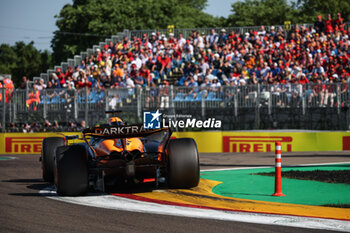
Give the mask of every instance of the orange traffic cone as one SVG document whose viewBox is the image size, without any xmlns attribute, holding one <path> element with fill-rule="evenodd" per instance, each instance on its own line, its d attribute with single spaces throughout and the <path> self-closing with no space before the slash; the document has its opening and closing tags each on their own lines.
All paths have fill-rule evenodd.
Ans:
<svg viewBox="0 0 350 233">
<path fill-rule="evenodd" d="M 285 196 L 282 192 L 282 184 L 281 167 L 281 141 L 280 143 L 279 141 L 275 143 L 275 153 L 276 157 L 275 162 L 275 190 L 274 194 L 271 195 L 274 196 Z"/>
</svg>

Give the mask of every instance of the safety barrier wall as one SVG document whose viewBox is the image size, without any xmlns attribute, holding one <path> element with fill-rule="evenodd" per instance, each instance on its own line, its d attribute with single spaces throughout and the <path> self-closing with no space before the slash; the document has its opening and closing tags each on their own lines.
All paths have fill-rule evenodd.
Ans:
<svg viewBox="0 0 350 233">
<path fill-rule="evenodd" d="M 272 132 L 264 131 L 254 132 L 232 131 L 224 131 L 222 132 L 175 132 L 172 137 L 179 138 L 188 137 L 193 138 L 197 143 L 199 152 L 219 153 L 224 152 L 270 152 L 274 151 L 274 144 L 277 140 L 282 142 L 282 151 L 298 152 L 299 151 L 339 151 L 350 150 L 350 132 L 292 132 L 280 131 Z M 40 154 L 41 150 L 41 143 L 43 138 L 47 137 L 67 135 L 73 135 L 78 133 L 31 133 L 27 134 L 23 133 L 0 133 L 0 154 Z"/>
<path fill-rule="evenodd" d="M 282 151 L 286 152 L 309 151 L 337 151 L 350 150 L 350 132 L 317 132 L 313 131 L 307 132 L 295 132 L 277 131 L 273 132 L 265 131 L 254 132 L 234 131 L 225 131 L 221 132 L 187 132 L 175 133 L 174 136 L 183 137 L 193 137 L 197 143 L 200 152 L 211 152 L 215 153 L 220 152 L 270 152 L 274 151 L 274 145 L 276 141 L 282 141 Z"/>
<path fill-rule="evenodd" d="M 65 133 L 59 133 L 52 132 L 48 133 L 0 133 L 0 154 L 40 154 L 42 146 L 42 140 L 46 137 L 61 137 L 65 135 L 74 135 L 78 134 L 73 132 Z M 73 140 L 72 143 L 79 142 L 78 140 Z"/>
</svg>

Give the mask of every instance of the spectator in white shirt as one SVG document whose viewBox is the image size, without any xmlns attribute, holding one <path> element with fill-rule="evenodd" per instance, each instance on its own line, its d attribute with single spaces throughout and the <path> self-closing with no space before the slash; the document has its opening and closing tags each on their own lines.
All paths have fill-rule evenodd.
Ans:
<svg viewBox="0 0 350 233">
<path fill-rule="evenodd" d="M 41 91 L 46 88 L 46 84 L 44 84 L 44 79 L 40 78 L 42 79 L 40 79 L 38 84 L 35 84 L 35 89 L 39 91 Z"/>
<path fill-rule="evenodd" d="M 181 47 L 183 47 L 186 42 L 185 38 L 183 38 L 183 34 L 181 33 L 179 33 L 178 45 Z"/>
<path fill-rule="evenodd" d="M 130 77 L 129 78 L 127 74 L 125 77 L 125 79 L 126 87 L 129 88 L 134 88 L 135 86 L 134 82 Z"/>
<path fill-rule="evenodd" d="M 217 32 L 216 34 L 215 29 L 211 29 L 210 35 L 207 36 L 207 43 L 209 43 L 209 45 L 212 49 L 215 48 L 215 47 L 217 43 L 219 38 Z"/>
</svg>

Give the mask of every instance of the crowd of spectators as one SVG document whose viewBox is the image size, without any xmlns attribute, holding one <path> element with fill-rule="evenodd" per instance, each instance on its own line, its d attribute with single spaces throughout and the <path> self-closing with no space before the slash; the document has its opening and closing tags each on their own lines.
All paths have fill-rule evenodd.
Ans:
<svg viewBox="0 0 350 233">
<path fill-rule="evenodd" d="M 59 124 L 57 121 L 50 122 L 46 120 L 42 123 L 35 122 L 30 124 L 28 123 L 10 123 L 8 127 L 6 127 L 6 132 L 21 132 L 25 133 L 42 132 L 81 132 L 85 127 L 86 129 L 86 124 L 84 120 L 83 120 L 79 123 L 71 121 L 71 122 Z M 0 125 L 0 130 L 1 128 L 1 123 Z"/>
<path fill-rule="evenodd" d="M 166 91 L 161 88 L 170 85 L 192 87 L 195 93 L 200 88 L 208 88 L 215 90 L 227 86 L 233 86 L 237 87 L 258 84 L 273 84 L 283 86 L 290 84 L 303 84 L 313 83 L 323 85 L 335 83 L 342 83 L 342 91 L 348 91 L 347 84 L 350 80 L 350 26 L 346 30 L 344 21 L 339 12 L 336 19 L 332 19 L 332 15 L 328 15 L 325 21 L 320 14 L 312 27 L 298 26 L 287 33 L 282 29 L 271 26 L 269 31 L 262 25 L 258 31 L 252 29 L 243 34 L 233 31 L 227 32 L 222 28 L 219 33 L 213 28 L 208 35 L 198 31 L 194 31 L 186 38 L 180 33 L 176 36 L 171 33 L 167 36 L 158 32 L 154 32 L 150 35 L 145 34 L 140 38 L 133 36 L 132 38 L 124 37 L 122 41 L 106 44 L 102 50 L 98 49 L 95 54 L 84 58 L 80 64 L 75 67 L 70 66 L 64 71 L 59 68 L 52 75 L 46 84 L 42 79 L 33 86 L 38 91 L 57 88 L 67 88 L 71 90 L 87 87 L 97 91 L 105 89 L 130 88 L 147 86 L 151 88 L 160 88 L 155 93 L 159 95 Z M 56 91 L 51 93 L 50 99 L 57 95 L 69 99 L 69 93 L 65 91 Z M 27 81 L 24 77 L 20 88 L 25 88 Z M 118 95 L 114 95 L 114 101 L 118 102 Z M 176 79 L 170 79 L 174 74 L 178 74 Z M 318 94 L 310 93 L 308 99 Z M 326 89 L 325 85 L 321 88 Z"/>
<path fill-rule="evenodd" d="M 279 82 L 298 82 L 304 74 L 308 82 L 315 82 L 319 78 L 324 82 L 345 80 L 349 77 L 350 51 L 350 27 L 345 31 L 344 22 L 339 12 L 335 21 L 330 14 L 325 22 L 320 14 L 313 27 L 298 26 L 287 35 L 281 28 L 270 27 L 270 31 L 266 31 L 263 25 L 256 31 L 251 30 L 243 34 L 231 30 L 228 34 L 224 28 L 218 33 L 213 28 L 208 36 L 195 30 L 186 38 L 180 33 L 176 39 L 172 33 L 167 37 L 159 32 L 154 32 L 149 36 L 144 34 L 142 38 L 134 37 L 130 39 L 126 37 L 121 41 L 115 44 L 111 42 L 95 54 L 82 60 L 80 65 L 74 67 L 70 66 L 64 73 L 59 67 L 47 83 L 40 82 L 35 85 L 36 89 L 69 87 L 76 88 L 88 86 L 96 89 L 143 86 L 151 86 L 154 81 L 158 85 L 173 73 L 179 71 L 182 77 L 174 84 L 182 86 L 201 85 L 228 85 L 232 82 L 236 85 L 244 85 L 252 83 L 252 77 L 256 76 L 258 83 L 273 83 L 273 80 L 280 78 Z M 190 82 L 192 76 L 195 82 Z M 20 87 L 26 87 L 23 83 Z"/>
<path fill-rule="evenodd" d="M 335 20 L 330 13 L 325 19 L 320 14 L 312 27 L 298 26 L 287 32 L 282 29 L 271 26 L 267 31 L 263 25 L 257 30 L 252 29 L 242 34 L 240 32 L 212 29 L 209 34 L 198 31 L 194 31 L 186 38 L 180 33 L 176 36 L 170 32 L 167 36 L 158 32 L 154 32 L 149 35 L 145 34 L 140 38 L 133 36 L 132 38 L 124 37 L 122 41 L 115 43 L 111 42 L 102 49 L 97 49 L 96 53 L 84 58 L 79 66 L 69 66 L 67 70 L 56 69 L 47 82 L 41 79 L 33 85 L 37 93 L 30 93 L 26 105 L 37 104 L 44 99 L 39 93 L 46 89 L 47 100 L 53 101 L 57 96 L 62 98 L 69 104 L 74 96 L 74 90 L 79 90 L 85 87 L 98 92 L 105 89 L 114 90 L 122 88 L 149 87 L 149 95 L 145 98 L 146 107 L 155 102 L 164 107 L 169 106 L 168 86 L 189 87 L 193 100 L 198 99 L 200 90 L 207 89 L 206 96 L 210 91 L 221 90 L 226 87 L 248 87 L 257 84 L 270 84 L 277 105 L 284 95 L 290 99 L 297 99 L 302 89 L 292 88 L 293 84 L 305 85 L 310 83 L 318 85 L 308 90 L 306 100 L 309 104 L 314 97 L 318 97 L 318 105 L 334 104 L 335 89 L 331 84 L 338 83 L 342 84 L 340 90 L 342 97 L 349 92 L 348 86 L 350 82 L 350 27 L 346 27 L 341 14 L 337 13 Z M 60 131 L 62 127 L 56 122 L 35 123 L 31 124 L 12 124 L 8 131 L 15 132 Z M 0 80 L 0 87 L 6 87 L 5 97 L 0 94 L 0 101 L 4 98 L 8 102 L 11 98 L 14 87 L 10 79 Z M 221 96 L 216 96 L 215 100 L 223 100 L 227 105 L 235 94 L 234 89 L 228 88 Z M 70 121 L 69 125 L 62 126 L 72 131 L 79 131 L 82 125 Z M 120 101 L 120 95 L 114 93 L 108 104 L 113 107 Z M 245 99 L 256 98 L 256 91 L 252 88 L 244 95 Z M 29 87 L 27 78 L 23 77 L 19 88 L 24 89 Z M 97 97 L 104 98 L 103 94 Z"/>
</svg>

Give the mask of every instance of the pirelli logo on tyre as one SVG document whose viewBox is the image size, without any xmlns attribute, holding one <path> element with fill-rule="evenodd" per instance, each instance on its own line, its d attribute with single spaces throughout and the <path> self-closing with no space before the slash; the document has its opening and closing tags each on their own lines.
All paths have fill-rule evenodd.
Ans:
<svg viewBox="0 0 350 233">
<path fill-rule="evenodd" d="M 41 152 L 42 144 L 42 140 L 46 137 L 5 137 L 5 153 L 12 153 L 33 154 L 37 154 Z"/>
<path fill-rule="evenodd" d="M 274 145 L 276 141 L 282 141 L 282 150 L 290 152 L 292 151 L 292 144 L 293 138 L 289 136 L 223 136 L 223 152 L 269 152 L 274 151 Z"/>
</svg>

